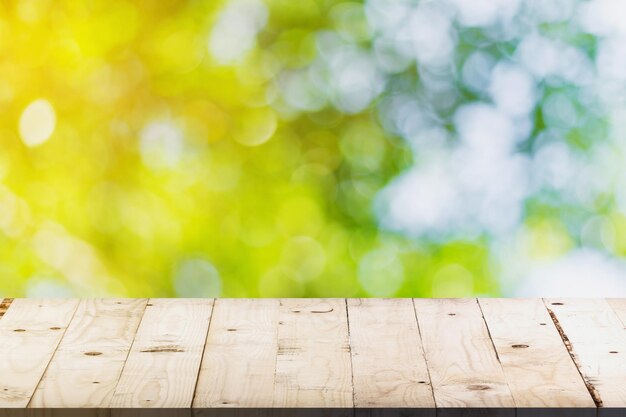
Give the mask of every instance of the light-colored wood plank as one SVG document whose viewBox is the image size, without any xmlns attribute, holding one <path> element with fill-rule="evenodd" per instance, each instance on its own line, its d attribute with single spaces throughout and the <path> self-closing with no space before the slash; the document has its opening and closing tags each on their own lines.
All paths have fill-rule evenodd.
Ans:
<svg viewBox="0 0 626 417">
<path fill-rule="evenodd" d="M 415 299 L 414 304 L 437 407 L 514 407 L 515 404 L 490 338 L 478 304 L 476 299 Z M 502 415 L 506 415 L 508 410 L 504 410 Z"/>
<path fill-rule="evenodd" d="M 624 407 L 626 403 L 626 330 L 618 317 L 606 300 L 602 299 L 545 299 L 545 304 L 552 314 L 567 339 L 581 373 L 595 397 L 596 402 L 601 402 L 604 407 Z"/>
<path fill-rule="evenodd" d="M 278 347 L 277 331 L 279 311 L 279 299 L 218 299 L 215 303 L 195 395 L 193 406 L 198 408 L 209 407 L 251 407 L 264 408 L 273 406 L 275 364 Z"/>
<path fill-rule="evenodd" d="M 433 414 L 433 403 L 438 404 L 437 416 L 513 416 L 517 405 L 517 416 L 595 416 L 594 399 L 605 407 L 597 408 L 598 417 L 622 415 L 626 401 L 626 299 L 558 300 L 516 299 L 447 300 L 357 299 L 215 300 L 150 300 L 145 316 L 140 317 L 147 300 L 15 300 L 0 322 L 0 417 L 64 417 L 69 414 L 82 417 L 137 416 L 258 417 L 304 415 L 312 417 L 419 417 Z M 65 407 L 101 407 L 70 410 Z M 430 376 L 433 391 L 425 383 Z"/>
<path fill-rule="evenodd" d="M 412 301 L 411 299 L 348 299 L 348 314 L 353 373 L 354 397 L 355 407 L 374 408 L 382 407 L 399 408 L 405 407 L 434 408 L 434 400 Z"/>
<path fill-rule="evenodd" d="M 351 361 L 349 347 L 346 305 L 344 299 L 281 299 L 280 306 L 278 333 L 278 353 L 276 361 L 276 375 L 274 399 L 274 407 L 353 407 L 353 399 Z M 344 414 L 351 415 L 351 409 Z"/>
<path fill-rule="evenodd" d="M 26 407 L 32 396 L 78 305 L 78 300 L 72 299 L 15 299 L 0 322 L 0 408 Z"/>
<path fill-rule="evenodd" d="M 150 299 L 138 329 L 129 355 L 122 372 L 111 402 L 111 407 L 174 408 L 191 408 L 192 401 L 208 329 L 213 303 L 213 299 Z M 122 414 L 114 411 L 113 415 Z"/>
<path fill-rule="evenodd" d="M 81 301 L 75 315 L 30 402 L 29 407 L 67 408 L 78 408 L 85 407 L 104 408 L 108 407 L 147 303 L 147 299 L 86 299 Z"/>
<path fill-rule="evenodd" d="M 624 328 L 626 328 L 626 298 L 607 298 L 606 300 L 613 310 L 618 317 Z"/>
<path fill-rule="evenodd" d="M 608 298 L 607 301 L 611 307 L 618 317 L 623 327 L 626 328 L 626 299 L 622 298 L 618 299 L 614 298 Z M 600 417 L 614 417 L 620 416 L 620 417 L 626 413 L 623 409 L 616 409 L 610 410 L 604 407 L 599 413 Z M 626 407 L 625 403 L 622 407 Z"/>
<path fill-rule="evenodd" d="M 539 299 L 480 299 L 479 302 L 493 342 L 497 352 L 507 381 L 517 407 L 585 407 L 590 409 L 576 414 L 595 416 L 595 405 L 543 302 Z M 518 410 L 518 417 L 524 414 L 524 410 Z"/>
</svg>

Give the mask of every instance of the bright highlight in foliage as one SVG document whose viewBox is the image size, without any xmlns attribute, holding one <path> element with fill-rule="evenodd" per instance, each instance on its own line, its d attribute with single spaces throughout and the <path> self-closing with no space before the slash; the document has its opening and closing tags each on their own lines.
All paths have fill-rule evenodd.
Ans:
<svg viewBox="0 0 626 417">
<path fill-rule="evenodd" d="M 24 110 L 19 121 L 19 132 L 23 142 L 30 147 L 39 146 L 48 140 L 53 133 L 56 125 L 56 115 L 53 106 L 46 99 L 37 99 L 28 105 Z"/>
</svg>

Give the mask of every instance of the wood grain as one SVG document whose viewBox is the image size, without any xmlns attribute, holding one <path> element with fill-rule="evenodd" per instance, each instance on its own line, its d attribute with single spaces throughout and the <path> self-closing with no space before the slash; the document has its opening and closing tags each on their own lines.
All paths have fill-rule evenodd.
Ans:
<svg viewBox="0 0 626 417">
<path fill-rule="evenodd" d="M 581 373 L 595 397 L 596 401 L 604 407 L 624 407 L 626 403 L 626 330 L 616 313 L 604 299 L 546 299 L 545 304 L 552 314 L 556 322 L 566 337 Z"/>
<path fill-rule="evenodd" d="M 193 406 L 197 408 L 214 407 L 251 407 L 268 408 L 273 406 L 275 363 L 278 349 L 278 341 L 277 336 L 280 304 L 278 299 L 221 299 L 215 301 L 209 332 L 203 357 Z"/>
<path fill-rule="evenodd" d="M 353 417 L 494 416 L 541 417 L 626 416 L 626 299 L 347 299 L 125 299 L 33 300 L 15 299 L 0 322 L 0 417 L 192 417 Z"/>
<path fill-rule="evenodd" d="M 626 299 L 620 298 L 622 299 L 614 298 L 608 298 L 606 300 L 613 310 L 622 324 L 623 327 L 626 328 Z"/>
<path fill-rule="evenodd" d="M 15 299 L 0 322 L 0 408 L 26 407 L 47 367 L 63 335 L 73 316 L 78 304 L 78 300 L 48 299 Z"/>
<path fill-rule="evenodd" d="M 147 299 L 87 299 L 81 301 L 75 314 L 28 407 L 69 408 L 88 407 L 105 408 L 109 405 L 140 321 L 147 303 Z"/>
<path fill-rule="evenodd" d="M 274 407 L 353 407 L 352 377 L 346 306 L 345 299 L 281 299 L 280 304 L 278 331 L 278 352 L 276 362 L 276 376 L 274 398 Z"/>
<path fill-rule="evenodd" d="M 355 407 L 377 407 L 401 408 L 405 407 L 434 408 L 434 400 L 412 301 L 411 299 L 348 299 L 348 314 L 353 372 L 354 398 Z"/>
<path fill-rule="evenodd" d="M 479 306 L 475 299 L 414 299 L 415 308 L 437 407 L 515 407 L 514 401 L 492 343 Z M 502 415 L 511 414 L 504 411 Z"/>
<path fill-rule="evenodd" d="M 211 299 L 151 299 L 148 303 L 129 355 L 112 398 L 111 406 L 116 408 L 127 407 L 156 408 L 191 408 L 196 383 L 206 339 L 213 302 Z M 123 414 L 114 412 L 113 416 Z"/>
<path fill-rule="evenodd" d="M 576 415 L 595 416 L 595 405 L 542 300 L 536 299 L 480 299 L 479 302 L 493 342 L 497 352 L 508 384 L 517 407 L 591 408 L 580 412 Z M 529 414 L 519 410 L 518 417 Z"/>
</svg>

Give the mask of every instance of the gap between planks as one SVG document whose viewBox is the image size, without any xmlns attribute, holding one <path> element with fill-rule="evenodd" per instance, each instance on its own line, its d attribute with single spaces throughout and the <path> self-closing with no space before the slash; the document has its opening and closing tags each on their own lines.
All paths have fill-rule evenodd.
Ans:
<svg viewBox="0 0 626 417">
<path fill-rule="evenodd" d="M 2 318 L 7 311 L 10 306 L 10 305 L 13 300 L 14 299 L 8 298 L 2 298 L 0 304 L 0 318 Z"/>
<path fill-rule="evenodd" d="M 623 408 L 626 403 L 626 391 L 624 383 L 626 372 L 626 362 L 623 357 L 626 352 L 626 330 L 624 325 L 625 299 L 560 299 L 556 298 L 544 300 L 553 318 L 560 328 L 574 360 L 581 375 L 599 406 L 599 415 L 607 415 L 615 407 Z"/>
<path fill-rule="evenodd" d="M 603 407 L 603 403 L 598 391 L 591 381 L 586 376 L 582 371 L 580 361 L 579 361 L 570 341 L 568 337 L 565 333 L 554 311 L 546 306 L 550 317 L 554 324 L 571 358 L 591 397 L 596 407 L 600 408 Z"/>
</svg>

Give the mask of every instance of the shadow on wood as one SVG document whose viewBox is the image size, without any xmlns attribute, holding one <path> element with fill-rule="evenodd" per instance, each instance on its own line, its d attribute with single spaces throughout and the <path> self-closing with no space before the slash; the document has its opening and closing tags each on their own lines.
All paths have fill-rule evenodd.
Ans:
<svg viewBox="0 0 626 417">
<path fill-rule="evenodd" d="M 596 417 L 597 408 L 517 408 L 517 417 Z M 624 414 L 619 414 L 620 416 L 624 416 Z"/>
</svg>

